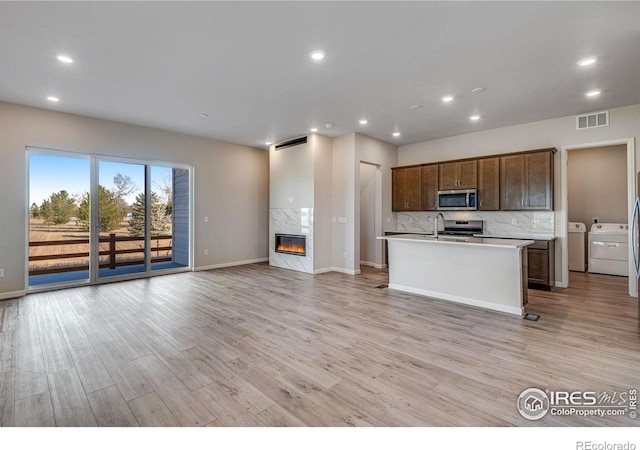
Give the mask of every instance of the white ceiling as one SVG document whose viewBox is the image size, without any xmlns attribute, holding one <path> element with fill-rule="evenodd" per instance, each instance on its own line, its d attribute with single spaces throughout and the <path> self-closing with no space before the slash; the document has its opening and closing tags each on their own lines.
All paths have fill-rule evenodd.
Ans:
<svg viewBox="0 0 640 450">
<path fill-rule="evenodd" d="M 0 100 L 196 135 L 262 148 L 264 140 L 277 141 L 305 134 L 315 125 L 323 135 L 336 136 L 355 131 L 400 145 L 515 124 L 640 103 L 640 2 L 117 2 L 0 2 Z M 328 55 L 322 63 L 310 60 L 309 52 L 319 47 Z M 577 67 L 577 60 L 594 54 L 599 61 L 591 67 Z M 77 59 L 73 65 L 63 65 L 54 58 L 63 52 Z M 598 98 L 586 98 L 583 93 L 595 87 L 603 91 Z M 457 98 L 445 105 L 439 99 L 449 93 Z M 468 117 L 477 112 L 483 118 L 472 124 Z M 55 105 L 46 100 L 48 94 L 60 97 Z M 487 88 L 480 94 L 470 93 L 476 87 Z M 370 121 L 365 127 L 357 123 L 362 117 Z M 390 137 L 393 130 L 402 132 L 399 138 Z M 324 123 L 336 124 L 325 130 Z"/>
</svg>

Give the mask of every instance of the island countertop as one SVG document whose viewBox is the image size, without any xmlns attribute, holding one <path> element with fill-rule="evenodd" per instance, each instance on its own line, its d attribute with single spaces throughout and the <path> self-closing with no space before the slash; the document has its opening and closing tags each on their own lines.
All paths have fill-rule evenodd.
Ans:
<svg viewBox="0 0 640 450">
<path fill-rule="evenodd" d="M 434 235 L 401 234 L 397 235 L 392 235 L 379 237 L 376 239 L 387 240 L 397 240 L 417 242 L 440 245 L 456 245 L 477 246 L 507 248 L 521 248 L 533 244 L 534 240 L 518 239 L 505 239 L 497 238 L 475 237 L 440 235 L 436 238 Z"/>
</svg>

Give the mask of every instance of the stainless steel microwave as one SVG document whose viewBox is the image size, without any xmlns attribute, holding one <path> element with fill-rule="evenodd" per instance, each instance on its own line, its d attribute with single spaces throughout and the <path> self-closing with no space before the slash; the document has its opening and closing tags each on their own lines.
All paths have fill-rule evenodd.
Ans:
<svg viewBox="0 0 640 450">
<path fill-rule="evenodd" d="M 467 189 L 465 190 L 453 190 L 437 191 L 437 210 L 477 210 L 477 189 Z"/>
</svg>

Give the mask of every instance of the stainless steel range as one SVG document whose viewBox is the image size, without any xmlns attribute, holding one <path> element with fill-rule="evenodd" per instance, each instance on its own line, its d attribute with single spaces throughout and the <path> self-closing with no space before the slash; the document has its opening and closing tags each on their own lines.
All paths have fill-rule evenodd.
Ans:
<svg viewBox="0 0 640 450">
<path fill-rule="evenodd" d="M 444 230 L 438 234 L 445 235 L 470 236 L 483 233 L 483 220 L 471 220 L 467 221 L 463 220 L 444 220 Z"/>
</svg>

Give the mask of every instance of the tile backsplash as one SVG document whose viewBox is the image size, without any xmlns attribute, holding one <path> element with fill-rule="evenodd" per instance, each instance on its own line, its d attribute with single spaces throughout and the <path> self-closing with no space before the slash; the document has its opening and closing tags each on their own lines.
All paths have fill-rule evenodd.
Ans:
<svg viewBox="0 0 640 450">
<path fill-rule="evenodd" d="M 554 211 L 548 211 L 515 211 L 511 212 L 491 211 L 442 211 L 443 216 L 448 220 L 484 220 L 484 234 L 505 235 L 537 234 L 544 235 L 554 235 Z M 397 212 L 396 217 L 396 228 L 400 231 L 409 231 L 432 232 L 434 219 L 438 212 Z"/>
</svg>

